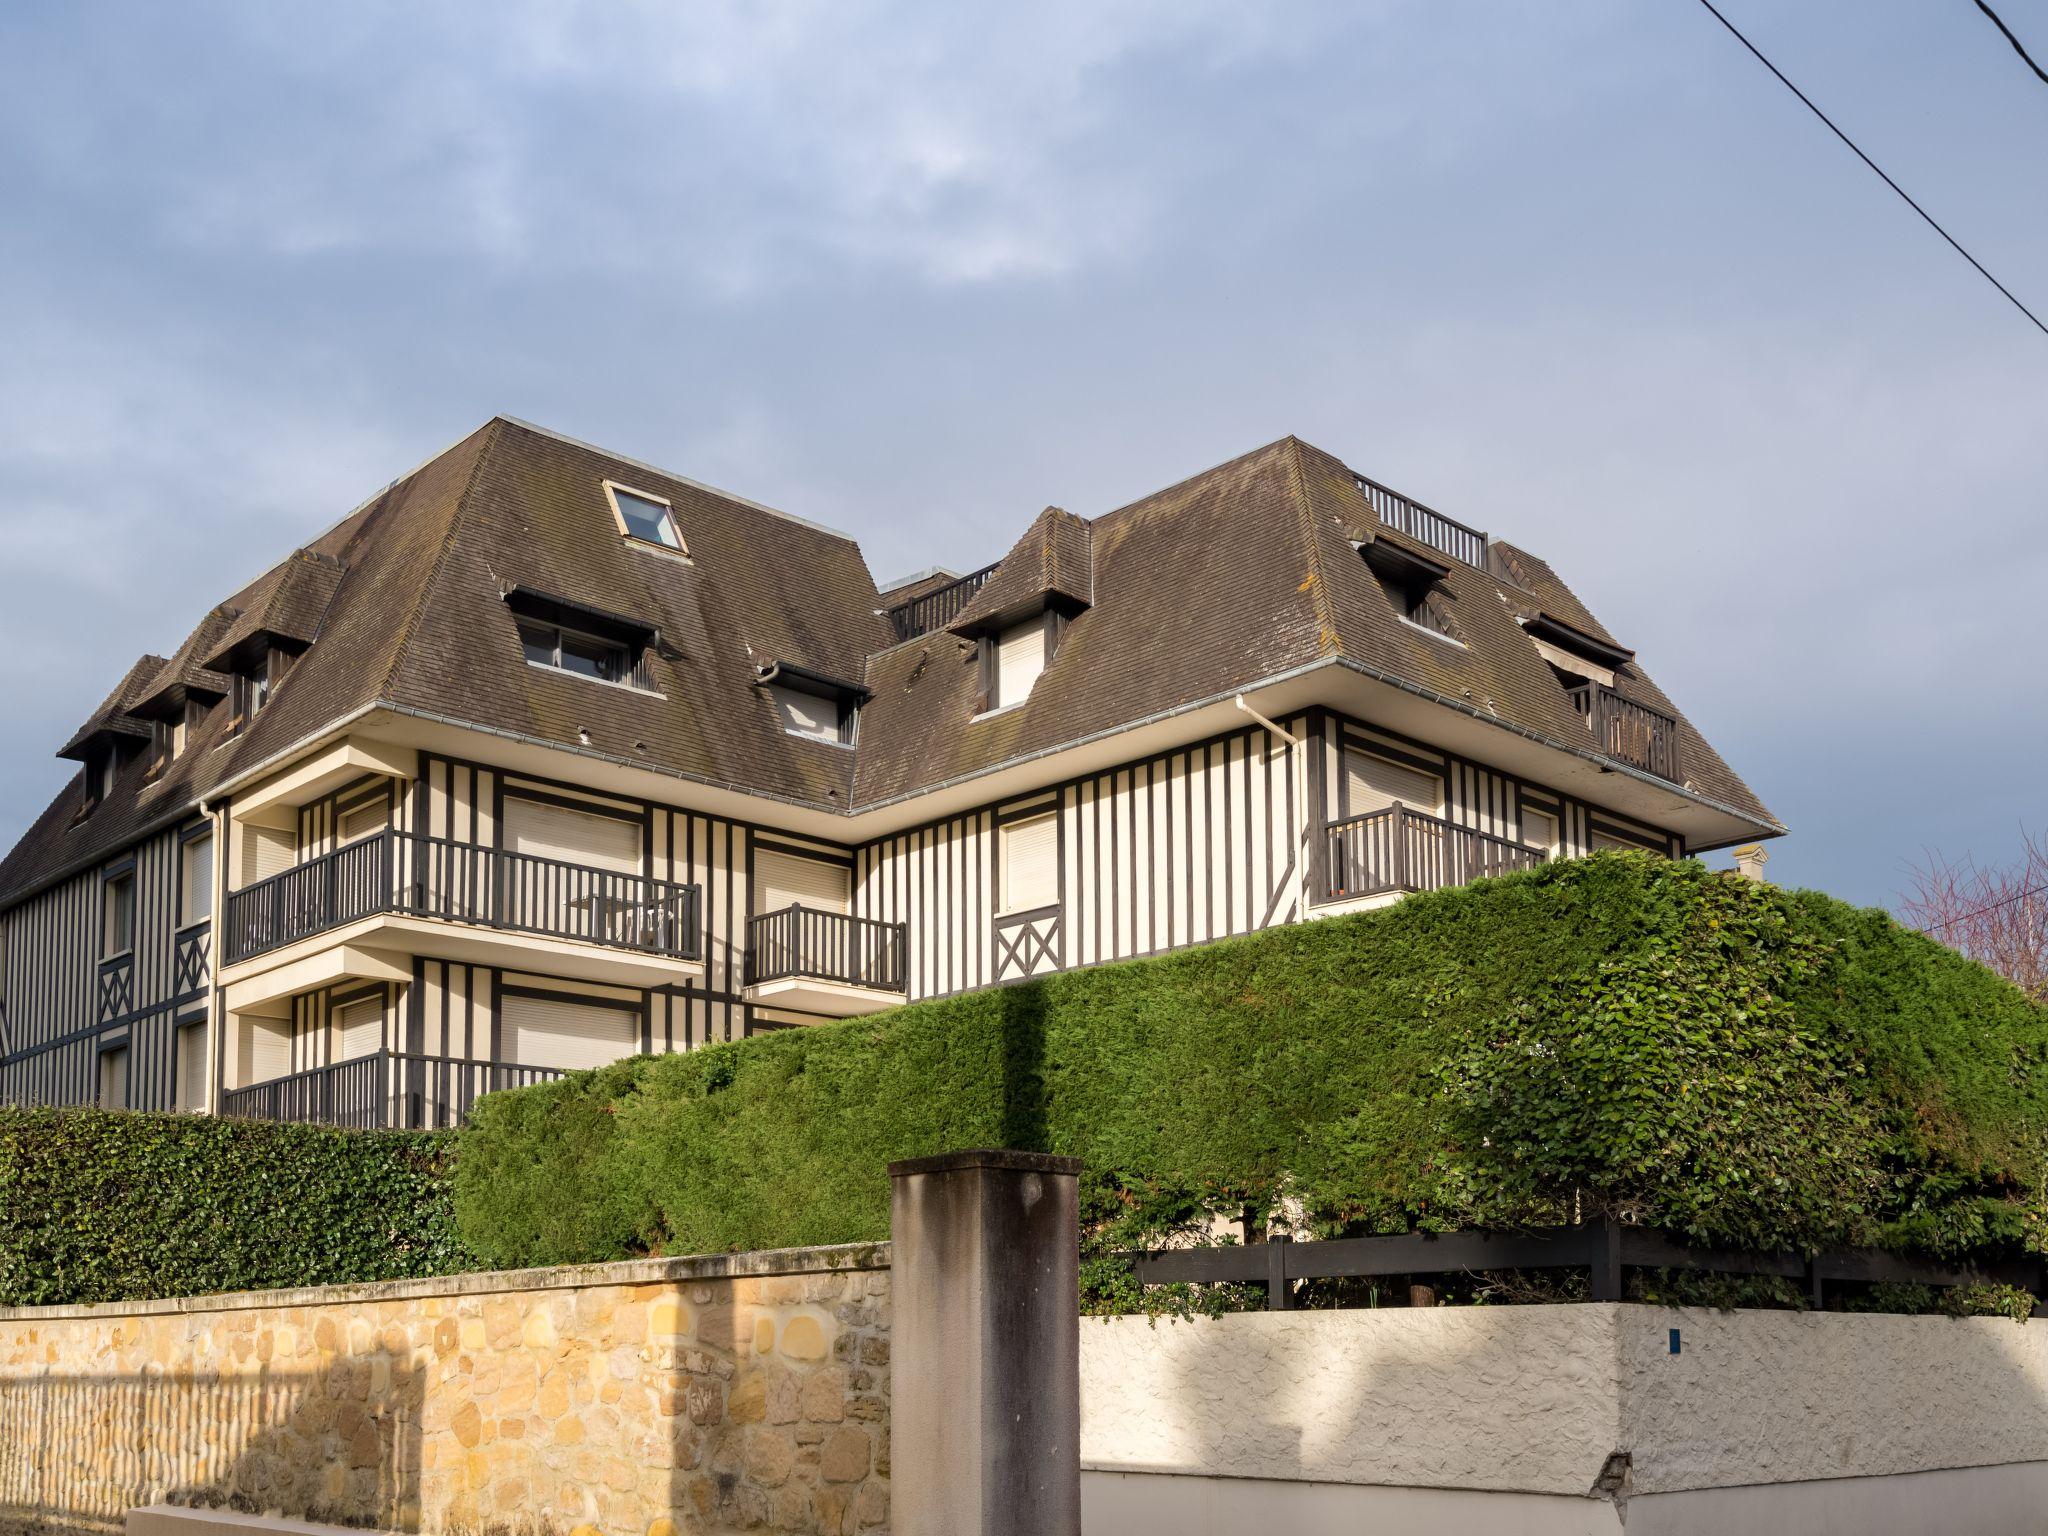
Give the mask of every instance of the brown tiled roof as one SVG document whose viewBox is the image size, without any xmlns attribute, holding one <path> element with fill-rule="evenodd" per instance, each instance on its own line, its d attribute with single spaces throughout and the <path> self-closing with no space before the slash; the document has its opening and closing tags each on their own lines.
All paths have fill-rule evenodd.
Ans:
<svg viewBox="0 0 2048 1536">
<path fill-rule="evenodd" d="M 127 674 L 56 754 L 60 758 L 82 759 L 90 744 L 109 735 L 147 738 L 152 733 L 149 724 L 128 714 L 131 708 L 143 697 L 152 682 L 169 664 L 165 658 L 147 654 L 132 665 Z"/>
<path fill-rule="evenodd" d="M 68 748 L 120 721 L 164 670 L 221 659 L 264 632 L 307 646 L 239 737 L 223 741 L 226 709 L 212 710 L 193 744 L 150 785 L 133 764 L 111 800 L 78 820 L 83 786 L 75 780 L 0 865 L 0 901 L 108 853 L 236 777 L 374 705 L 487 728 L 824 810 L 861 810 L 1233 692 L 1321 662 L 1348 662 L 1565 744 L 1592 742 L 1566 693 L 1517 622 L 1541 611 L 1604 641 L 1613 639 L 1540 559 L 1497 543 L 1484 570 L 1452 561 L 1437 596 L 1463 646 L 1451 646 L 1404 621 L 1356 547 L 1367 536 L 1438 557 L 1377 520 L 1353 473 L 1335 457 L 1288 437 L 1090 521 L 1048 507 L 959 617 L 966 625 L 1050 597 L 1071 614 L 1049 664 L 1023 705 L 972 720 L 978 682 L 974 642 L 946 630 L 897 644 L 859 550 L 847 537 L 531 427 L 498 418 L 392 487 L 211 613 L 173 660 L 141 662 Z M 527 664 L 503 593 L 514 588 L 627 617 L 660 633 L 649 663 L 653 692 L 608 687 Z M 756 676 L 767 661 L 868 687 L 858 750 L 785 734 Z M 1684 771 L 1700 792 L 1768 825 L 1770 814 L 1633 661 L 1617 673 L 1621 693 L 1679 718 Z M 622 539 L 600 490 L 611 478 L 670 499 L 689 557 Z M 887 595 L 898 600 L 951 578 L 925 576 Z"/>
<path fill-rule="evenodd" d="M 978 635 L 1054 604 L 1071 613 L 1086 608 L 1092 600 L 1093 576 L 1090 524 L 1058 507 L 1048 507 L 1037 517 L 987 581 L 946 628 L 958 635 Z"/>
</svg>

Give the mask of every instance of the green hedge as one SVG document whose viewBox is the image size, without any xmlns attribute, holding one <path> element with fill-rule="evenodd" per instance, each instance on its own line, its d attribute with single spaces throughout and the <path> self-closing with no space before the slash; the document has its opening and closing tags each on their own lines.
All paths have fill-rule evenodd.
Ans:
<svg viewBox="0 0 2048 1536">
<path fill-rule="evenodd" d="M 0 1109 L 0 1305 L 79 1303 L 388 1279 L 456 1272 L 477 1265 L 455 1236 L 448 1162 L 454 1138 L 450 1133 L 354 1132 L 187 1115 Z"/>
<path fill-rule="evenodd" d="M 887 1160 L 986 1143 L 1045 1149 L 1085 1160 L 1087 1211 L 1107 1239 L 1127 1243 L 1221 1213 L 1297 1211 L 1321 1235 L 1550 1219 L 1612 1211 L 1716 1242 L 1762 1246 L 1867 1243 L 1948 1253 L 2039 1246 L 2048 1116 L 2048 1014 L 1990 973 L 1873 912 L 1639 855 L 1605 855 L 1145 961 L 1113 965 L 676 1056 L 644 1058 L 483 1101 L 455 1172 L 462 1239 L 489 1262 L 509 1265 L 871 1239 L 887 1235 Z"/>
</svg>

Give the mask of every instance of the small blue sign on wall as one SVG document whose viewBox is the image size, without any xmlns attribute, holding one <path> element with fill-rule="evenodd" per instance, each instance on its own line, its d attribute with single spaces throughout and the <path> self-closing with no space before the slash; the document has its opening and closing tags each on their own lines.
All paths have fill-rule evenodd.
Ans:
<svg viewBox="0 0 2048 1536">
<path fill-rule="evenodd" d="M 1674 1327 L 1669 1330 L 1669 1352 L 1673 1355 L 1681 1354 L 1681 1332 L 1679 1328 Z"/>
</svg>

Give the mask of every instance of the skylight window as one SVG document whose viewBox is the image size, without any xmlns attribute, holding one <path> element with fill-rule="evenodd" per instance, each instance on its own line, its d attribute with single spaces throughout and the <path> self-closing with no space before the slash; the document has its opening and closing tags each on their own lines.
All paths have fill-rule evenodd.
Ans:
<svg viewBox="0 0 2048 1536">
<path fill-rule="evenodd" d="M 687 550 L 678 531 L 670 504 L 667 500 L 606 481 L 605 489 L 620 527 L 627 538 L 687 555 Z"/>
</svg>

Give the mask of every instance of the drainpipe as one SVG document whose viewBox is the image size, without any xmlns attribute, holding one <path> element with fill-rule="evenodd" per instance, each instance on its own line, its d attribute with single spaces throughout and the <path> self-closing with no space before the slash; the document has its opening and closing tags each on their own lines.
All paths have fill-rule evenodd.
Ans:
<svg viewBox="0 0 2048 1536">
<path fill-rule="evenodd" d="M 1271 733 L 1292 746 L 1300 746 L 1298 739 L 1248 703 L 1246 696 L 1241 693 L 1234 698 L 1235 708 L 1249 715 Z"/>
<path fill-rule="evenodd" d="M 207 1085 L 204 1112 L 218 1114 L 225 1089 L 226 1021 L 222 1008 L 222 995 L 219 978 L 224 959 L 222 918 L 227 892 L 229 830 L 225 806 L 212 804 L 202 796 L 198 809 L 213 824 L 214 868 L 208 951 L 208 1005 L 209 1053 L 213 1059 Z"/>
</svg>

